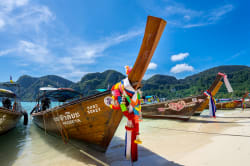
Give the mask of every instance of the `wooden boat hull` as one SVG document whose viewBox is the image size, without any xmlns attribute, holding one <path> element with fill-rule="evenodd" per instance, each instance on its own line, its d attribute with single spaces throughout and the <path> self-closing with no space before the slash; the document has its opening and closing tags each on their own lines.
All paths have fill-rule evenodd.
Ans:
<svg viewBox="0 0 250 166">
<path fill-rule="evenodd" d="M 246 102 L 245 105 L 246 103 L 246 108 L 250 108 L 250 102 Z"/>
<path fill-rule="evenodd" d="M 146 118 L 161 118 L 172 119 L 185 120 L 189 120 L 191 116 L 193 116 L 197 110 L 199 110 L 198 114 L 199 113 L 204 110 L 205 107 L 208 103 L 207 96 L 203 94 L 197 96 L 180 99 L 172 100 L 164 102 L 154 104 L 142 105 L 142 116 Z M 222 76 L 218 74 L 215 80 L 209 89 L 209 91 L 213 93 L 213 95 L 215 95 L 219 89 L 222 84 L 221 80 Z"/>
<path fill-rule="evenodd" d="M 109 90 L 105 92 L 101 93 L 91 96 L 79 99 L 48 110 L 40 112 L 34 113 L 32 115 L 34 123 L 45 130 L 49 132 L 57 133 L 62 136 L 64 140 L 71 139 L 71 138 L 81 140 L 92 145 L 102 151 L 106 150 L 114 134 L 122 118 L 122 113 L 120 110 L 118 111 L 112 109 L 105 104 L 104 100 L 111 100 L 111 94 Z"/>
<path fill-rule="evenodd" d="M 164 102 L 159 103 L 142 105 L 142 116 L 145 118 L 164 119 L 171 119 L 184 120 L 189 120 L 199 106 L 205 101 L 207 97 L 204 95 L 198 95 L 200 96 L 191 97 L 175 100 Z"/>
<path fill-rule="evenodd" d="M 22 113 L 20 112 L 12 112 L 11 110 L 1 107 L 0 108 L 0 135 L 10 130 L 15 127 L 16 127 L 16 125 L 22 116 Z"/>
<path fill-rule="evenodd" d="M 216 103 L 216 109 L 223 110 L 231 109 L 235 109 L 237 107 L 238 103 L 233 101 L 229 101 L 231 102 Z M 208 110 L 208 107 L 207 108 Z"/>
</svg>

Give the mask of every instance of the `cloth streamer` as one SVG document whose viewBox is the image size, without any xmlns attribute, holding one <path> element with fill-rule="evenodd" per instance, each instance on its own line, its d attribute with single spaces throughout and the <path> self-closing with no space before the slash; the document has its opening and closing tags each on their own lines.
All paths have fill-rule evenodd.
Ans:
<svg viewBox="0 0 250 166">
<path fill-rule="evenodd" d="M 233 90 L 227 77 L 227 75 L 219 72 L 218 74 L 222 76 L 223 76 L 225 85 L 227 89 L 228 92 L 233 92 Z"/>
<path fill-rule="evenodd" d="M 212 95 L 210 91 L 207 90 L 207 91 L 203 93 L 209 98 L 209 115 L 212 117 L 216 118 L 216 102 Z"/>
<path fill-rule="evenodd" d="M 127 118 L 128 119 L 127 124 L 125 127 L 126 131 L 125 142 L 125 155 L 127 159 L 131 159 L 132 163 L 138 160 L 138 148 L 137 144 L 141 144 L 141 141 L 139 137 L 139 122 L 141 118 L 141 110 L 140 95 L 139 90 L 135 90 L 128 80 L 128 78 L 125 78 L 125 79 L 118 83 L 113 86 L 111 90 L 113 95 L 112 97 L 114 100 L 114 104 L 109 105 L 111 108 L 117 110 L 121 110 L 123 113 Z M 132 69 L 126 68 L 127 74 Z"/>
</svg>

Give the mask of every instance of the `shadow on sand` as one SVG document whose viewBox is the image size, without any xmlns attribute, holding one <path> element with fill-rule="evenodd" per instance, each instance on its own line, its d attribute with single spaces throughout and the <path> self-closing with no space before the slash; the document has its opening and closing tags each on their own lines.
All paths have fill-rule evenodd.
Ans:
<svg viewBox="0 0 250 166">
<path fill-rule="evenodd" d="M 0 165 L 3 166 L 9 166 L 13 165 L 14 161 L 17 159 L 21 152 L 24 145 L 25 145 L 27 133 L 26 127 L 20 122 L 17 125 L 17 127 L 0 136 Z"/>
<path fill-rule="evenodd" d="M 133 164 L 124 157 L 124 140 L 118 137 L 114 136 L 108 149 L 105 153 L 100 152 L 90 147 L 90 146 L 79 141 L 73 140 L 72 139 L 66 144 L 65 145 L 60 136 L 50 133 L 45 135 L 45 131 L 33 124 L 33 127 L 36 127 L 35 131 L 39 133 L 42 139 L 44 139 L 46 143 L 50 146 L 72 158 L 86 164 L 101 165 L 103 164 L 101 164 L 93 159 L 92 159 L 80 152 L 80 150 L 86 152 L 94 157 L 99 160 L 107 164 L 107 165 L 116 166 L 125 166 L 130 165 L 139 166 L 143 165 L 144 166 L 150 166 L 154 165 L 161 166 L 180 166 L 180 164 L 175 163 L 166 159 L 155 153 L 141 146 L 139 146 L 139 159 L 138 161 L 133 163 Z"/>
</svg>

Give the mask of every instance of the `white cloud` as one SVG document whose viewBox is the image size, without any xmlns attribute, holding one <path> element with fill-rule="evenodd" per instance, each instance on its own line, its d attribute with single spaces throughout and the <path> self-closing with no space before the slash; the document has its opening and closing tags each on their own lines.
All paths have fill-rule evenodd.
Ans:
<svg viewBox="0 0 250 166">
<path fill-rule="evenodd" d="M 1 0 L 0 3 L 0 8 L 2 8 L 2 11 L 6 12 L 11 11 L 15 8 L 23 6 L 27 4 L 28 2 L 28 0 Z"/>
<path fill-rule="evenodd" d="M 94 42 L 85 41 L 69 34 L 69 31 L 64 23 L 59 20 L 56 20 L 55 14 L 46 6 L 33 1 L 25 0 L 11 0 L 3 2 L 0 0 L 0 33 L 4 34 L 14 40 L 1 47 L 8 48 L 4 50 L 0 50 L 0 56 L 5 56 L 7 55 L 13 57 L 13 62 L 20 64 L 24 64 L 22 68 L 30 68 L 33 64 L 37 67 L 32 71 L 36 70 L 44 72 L 54 73 L 74 79 L 74 78 L 83 76 L 86 70 L 83 70 L 84 66 L 87 66 L 82 64 L 92 64 L 96 62 L 98 57 L 106 56 L 106 50 L 119 44 L 143 34 L 144 29 L 131 30 L 126 33 L 113 34 L 107 37 L 102 37 L 98 40 Z M 50 33 L 50 37 L 46 36 Z"/>
<path fill-rule="evenodd" d="M 121 43 L 122 42 L 129 40 L 143 33 L 143 31 L 141 30 L 137 30 L 135 31 L 134 30 L 127 32 L 127 33 L 109 37 L 106 38 L 101 40 L 100 42 L 97 42 L 93 44 L 79 44 L 69 49 L 69 54 L 73 55 L 72 56 L 67 58 L 69 60 L 67 61 L 71 61 L 74 64 L 87 64 L 94 63 L 96 58 L 102 56 L 104 56 L 104 51 L 109 48 L 116 45 Z"/>
<path fill-rule="evenodd" d="M 174 74 L 179 73 L 186 71 L 192 71 L 195 69 L 193 67 L 188 65 L 189 64 L 182 63 L 184 64 L 177 64 L 176 66 L 172 67 L 170 72 L 172 73 L 176 73 Z"/>
<path fill-rule="evenodd" d="M 101 56 L 105 56 L 105 50 L 111 47 L 131 39 L 143 33 L 141 30 L 137 31 L 132 30 L 124 34 L 117 35 L 109 37 L 104 38 L 99 41 L 92 44 L 82 44 L 87 42 L 80 41 L 81 44 L 73 44 L 66 40 L 64 44 L 67 47 L 62 47 L 60 44 L 60 48 L 56 47 L 55 48 L 61 50 L 59 51 L 65 52 L 64 56 L 58 55 L 58 53 L 51 53 L 54 51 L 47 46 L 50 45 L 46 42 L 52 42 L 45 39 L 43 40 L 30 41 L 26 40 L 20 40 L 12 49 L 0 50 L 0 56 L 9 55 L 14 57 L 18 57 L 21 59 L 21 63 L 28 65 L 29 64 L 34 64 L 38 67 L 47 71 L 53 72 L 60 73 L 60 75 L 74 79 L 78 78 L 87 73 L 78 69 L 84 64 L 90 64 L 95 62 L 97 58 Z"/>
<path fill-rule="evenodd" d="M 5 23 L 3 19 L 0 18 L 0 30 L 3 26 L 4 28 Z"/>
<path fill-rule="evenodd" d="M 66 78 L 71 78 L 71 80 L 75 81 L 79 81 L 79 77 L 80 78 L 87 74 L 88 73 L 90 72 L 85 72 L 78 70 L 73 70 L 75 71 L 67 72 L 60 75 Z"/>
<path fill-rule="evenodd" d="M 40 5 L 31 3 L 30 4 L 28 0 L 7 0 L 5 1 L 0 1 L 0 30 L 5 30 L 9 32 L 13 31 L 13 33 L 14 33 L 19 30 L 23 31 L 27 29 L 27 30 L 32 31 L 36 30 L 36 31 L 40 30 L 40 25 L 43 23 L 48 23 L 56 17 L 52 13 L 47 6 Z M 9 29 L 11 28 L 12 30 Z"/>
<path fill-rule="evenodd" d="M 21 56 L 25 58 L 26 60 L 38 63 L 49 63 L 52 57 L 49 52 L 49 51 L 44 44 L 39 44 L 28 41 L 21 40 L 20 42 L 19 40 L 18 48 L 19 56 Z"/>
<path fill-rule="evenodd" d="M 202 11 L 198 11 L 186 8 L 185 7 L 184 5 L 175 3 L 176 4 L 171 5 L 167 5 L 163 11 L 166 16 L 171 16 L 175 15 L 176 17 L 176 15 L 183 16 L 185 18 L 191 19 L 193 17 L 201 16 L 203 12 Z"/>
<path fill-rule="evenodd" d="M 226 5 L 225 5 L 219 8 L 213 10 L 209 13 L 207 17 L 208 19 L 208 21 L 213 22 L 220 20 L 223 16 L 232 11 L 234 7 L 233 6 L 232 4 L 228 4 Z"/>
<path fill-rule="evenodd" d="M 231 4 L 225 4 L 219 7 L 207 10 L 199 10 L 186 7 L 183 3 L 179 3 L 173 0 L 162 0 L 163 5 L 159 6 L 159 5 L 153 2 L 149 3 L 144 3 L 144 1 L 141 3 L 144 7 L 150 14 L 159 15 L 166 18 L 168 20 L 168 24 L 171 25 L 178 27 L 185 28 L 189 28 L 205 26 L 213 24 L 215 24 L 220 20 L 227 14 L 231 12 L 234 8 L 235 7 Z"/>
<path fill-rule="evenodd" d="M 171 56 L 171 60 L 174 61 L 180 61 L 187 57 L 188 55 L 189 57 L 189 53 L 178 53 L 180 54 L 173 55 Z"/>
<path fill-rule="evenodd" d="M 15 51 L 15 49 L 6 49 L 8 50 L 4 50 L 0 51 L 0 56 L 3 56 Z"/>
<path fill-rule="evenodd" d="M 157 68 L 157 64 L 152 62 L 150 62 L 148 68 L 148 70 L 153 70 Z"/>
</svg>

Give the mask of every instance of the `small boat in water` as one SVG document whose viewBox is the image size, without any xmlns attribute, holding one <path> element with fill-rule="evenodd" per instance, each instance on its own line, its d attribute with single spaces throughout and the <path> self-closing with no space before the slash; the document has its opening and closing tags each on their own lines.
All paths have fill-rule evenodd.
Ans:
<svg viewBox="0 0 250 166">
<path fill-rule="evenodd" d="M 164 101 L 166 102 L 161 102 L 153 104 L 148 104 L 142 105 L 142 115 L 144 118 L 165 119 L 166 119 L 189 120 L 192 115 L 198 110 L 200 111 L 198 113 L 202 112 L 208 103 L 208 100 L 206 95 L 204 94 L 200 94 L 202 95 L 188 97 L 179 99 Z M 221 78 L 222 80 L 223 76 L 222 75 L 218 74 L 215 80 L 211 86 L 208 90 L 214 94 L 212 95 L 216 94 L 222 84 Z"/>
<path fill-rule="evenodd" d="M 16 94 L 12 91 L 7 89 L 4 89 L 0 88 L 0 97 L 2 100 L 0 107 L 0 135 L 7 132 L 8 131 L 15 127 L 22 116 L 24 115 L 24 125 L 27 125 L 28 121 L 28 116 L 26 112 L 22 109 L 20 101 Z M 5 82 L 7 83 L 0 83 L 0 86 L 3 87 L 15 87 L 19 88 L 19 84 L 15 83 L 9 83 Z"/>
<path fill-rule="evenodd" d="M 120 110 L 113 110 L 110 106 L 113 102 L 111 91 L 109 90 L 91 96 L 83 97 L 79 97 L 79 99 L 74 99 L 76 92 L 71 89 L 52 89 L 49 92 L 48 88 L 43 95 L 39 98 L 37 106 L 33 110 L 31 114 L 33 118 L 34 123 L 46 131 L 61 135 L 65 142 L 72 138 L 73 139 L 77 139 L 87 143 L 102 151 L 106 151 L 107 148 L 122 118 L 123 114 Z M 128 78 L 129 82 L 137 89 L 140 85 L 140 83 L 146 71 L 165 26 L 166 22 L 159 18 L 149 16 L 147 23 L 141 48 L 138 56 Z M 59 106 L 51 108 L 44 106 L 44 110 L 40 105 L 40 100 L 44 99 L 45 104 L 46 98 L 51 97 L 65 103 Z M 48 98 L 46 103 L 49 103 Z M 69 95 L 66 97 L 66 93 Z"/>
</svg>

